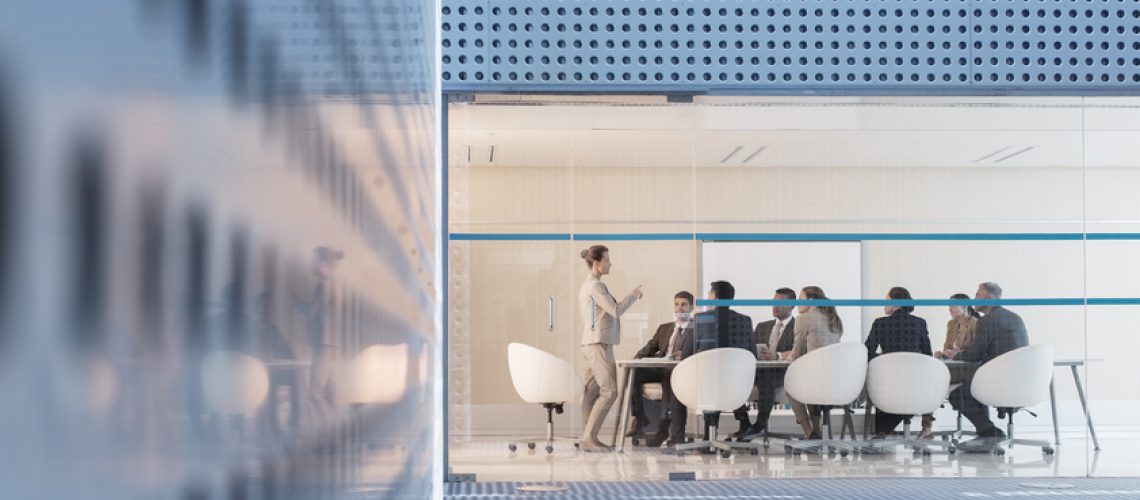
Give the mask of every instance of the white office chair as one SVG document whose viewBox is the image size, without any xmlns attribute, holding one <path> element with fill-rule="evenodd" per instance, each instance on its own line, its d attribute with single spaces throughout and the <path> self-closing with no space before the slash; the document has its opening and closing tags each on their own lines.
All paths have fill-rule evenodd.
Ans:
<svg viewBox="0 0 1140 500">
<path fill-rule="evenodd" d="M 563 413 L 565 403 L 578 400 L 582 395 L 584 384 L 573 366 L 564 360 L 534 347 L 519 343 L 510 343 L 508 347 L 508 367 L 515 390 L 524 401 L 541 405 L 547 412 L 546 436 L 542 437 L 526 438 L 511 441 L 508 446 L 511 452 L 517 451 L 516 441 L 530 440 L 527 444 L 529 449 L 533 450 L 538 440 L 545 439 L 547 453 L 552 453 L 554 441 L 566 441 L 579 445 L 575 440 L 567 438 L 558 438 L 554 436 L 553 416 L 554 412 Z"/>
<path fill-rule="evenodd" d="M 971 384 L 971 394 L 981 403 L 998 409 L 998 417 L 1007 416 L 1007 438 L 994 444 L 993 453 L 997 455 L 1005 454 L 1002 445 L 1024 444 L 1040 447 L 1047 456 L 1053 454 L 1054 450 L 1049 442 L 1036 440 L 1014 439 L 1014 414 L 1021 409 L 1038 404 L 1049 397 L 1049 389 L 1052 379 L 1054 353 L 1051 345 L 1038 344 L 1015 349 L 999 356 L 981 366 L 974 374 Z"/>
<path fill-rule="evenodd" d="M 260 360 L 242 353 L 230 351 L 214 351 L 203 356 L 201 373 L 205 403 L 212 412 L 224 416 L 245 416 L 252 415 L 264 404 L 268 397 L 269 381 L 268 369 Z"/>
<path fill-rule="evenodd" d="M 784 386 L 789 396 L 804 404 L 822 407 L 827 434 L 822 440 L 785 441 L 785 450 L 798 454 L 802 451 L 832 452 L 833 447 L 843 456 L 860 447 L 833 439 L 830 410 L 834 407 L 846 408 L 859 397 L 863 389 L 867 373 L 867 351 L 864 344 L 857 342 L 840 342 L 811 351 L 793 361 L 787 369 Z"/>
<path fill-rule="evenodd" d="M 869 363 L 867 379 L 867 388 L 870 399 L 876 408 L 889 413 L 913 416 L 931 413 L 942 404 L 950 379 L 950 372 L 944 363 L 930 356 L 919 353 L 899 352 L 878 356 Z M 905 418 L 903 440 L 891 439 L 869 442 L 868 448 L 879 451 L 901 445 L 913 448 L 917 454 L 930 455 L 930 447 L 940 447 L 950 453 L 955 453 L 954 445 L 947 442 L 911 439 L 910 431 L 911 419 Z"/>
<path fill-rule="evenodd" d="M 204 401 L 208 409 L 223 421 L 229 421 L 236 433 L 238 441 L 245 441 L 245 420 L 256 413 L 264 404 L 268 398 L 269 388 L 269 373 L 264 363 L 253 357 L 242 353 L 230 351 L 215 351 L 204 355 L 201 364 L 201 378 Z"/>
<path fill-rule="evenodd" d="M 671 373 L 671 386 L 674 397 L 691 411 L 702 414 L 719 414 L 723 411 L 731 411 L 743 405 L 751 393 L 755 371 L 755 356 L 745 349 L 733 348 L 717 348 L 695 354 L 678 363 Z M 723 457 L 729 457 L 733 448 L 750 450 L 755 455 L 759 451 L 752 444 L 723 442 L 718 439 L 718 418 L 712 418 L 709 440 L 700 440 L 676 445 L 677 454 L 681 454 L 686 450 L 704 448 L 714 452 L 719 449 Z"/>
</svg>

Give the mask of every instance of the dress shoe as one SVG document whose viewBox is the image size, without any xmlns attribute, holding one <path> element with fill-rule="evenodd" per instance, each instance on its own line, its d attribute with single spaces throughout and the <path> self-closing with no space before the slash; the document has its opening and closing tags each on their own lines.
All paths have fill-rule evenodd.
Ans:
<svg viewBox="0 0 1140 500">
<path fill-rule="evenodd" d="M 1006 435 L 1002 430 L 994 426 L 987 430 L 978 432 L 977 436 L 981 438 L 1000 438 L 1004 439 Z"/>
<path fill-rule="evenodd" d="M 625 437 L 632 437 L 641 433 L 644 428 L 648 425 L 648 422 L 642 419 L 636 417 L 631 420 L 628 428 L 625 433 Z"/>
</svg>

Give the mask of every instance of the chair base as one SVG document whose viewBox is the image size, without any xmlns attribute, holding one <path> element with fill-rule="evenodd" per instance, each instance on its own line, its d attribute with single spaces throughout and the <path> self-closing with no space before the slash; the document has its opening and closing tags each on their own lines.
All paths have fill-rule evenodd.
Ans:
<svg viewBox="0 0 1140 500">
<path fill-rule="evenodd" d="M 844 408 L 844 421 L 843 426 L 844 432 L 849 425 L 852 430 L 852 441 L 840 439 L 834 439 L 832 429 L 830 410 L 836 407 L 823 407 L 823 421 L 827 437 L 823 439 L 793 440 L 789 435 L 789 439 L 785 439 L 784 448 L 786 453 L 792 453 L 798 455 L 804 452 L 815 453 L 821 455 L 826 454 L 831 455 L 836 453 L 844 457 L 849 454 L 861 452 L 863 448 L 860 442 L 853 440 L 856 438 L 849 408 Z"/>
<path fill-rule="evenodd" d="M 575 448 L 580 448 L 579 440 L 571 438 L 558 437 L 554 436 L 553 417 L 554 412 L 563 413 L 563 403 L 541 403 L 547 412 L 547 432 L 545 436 L 527 437 L 513 439 L 508 442 L 508 448 L 511 453 L 517 451 L 519 442 L 526 442 L 529 449 L 534 450 L 539 442 L 545 442 L 545 450 L 548 454 L 553 453 L 555 442 L 572 442 Z"/>
<path fill-rule="evenodd" d="M 988 452 L 1000 456 L 1005 454 L 1005 449 L 1010 448 L 1015 445 L 1023 445 L 1036 446 L 1041 448 L 1043 454 L 1050 456 L 1054 454 L 1055 450 L 1050 442 L 1041 440 L 1032 440 L 1015 438 L 1014 414 L 1022 408 L 998 408 L 999 412 L 999 418 L 1004 414 L 1007 419 L 1007 429 L 1005 438 L 995 440 L 990 443 L 984 443 L 985 447 L 965 445 L 967 446 L 960 446 L 962 449 L 974 452 Z"/>
<path fill-rule="evenodd" d="M 921 456 L 928 456 L 935 452 L 944 453 L 952 455 L 957 452 L 956 444 L 946 441 L 927 439 L 915 439 L 911 437 L 910 420 L 904 421 L 903 439 L 888 439 L 869 441 L 863 441 L 863 452 L 882 453 L 900 446 L 912 449 L 916 457 Z"/>
<path fill-rule="evenodd" d="M 706 440 L 695 440 L 691 442 L 677 444 L 674 449 L 678 455 L 683 455 L 686 450 L 706 449 L 710 452 L 715 453 L 719 453 L 721 457 L 726 458 L 730 457 L 733 449 L 747 450 L 753 455 L 759 454 L 759 447 L 757 444 L 741 442 L 723 441 L 719 440 L 719 425 L 712 425 L 709 427 L 710 435 L 710 439 Z"/>
</svg>

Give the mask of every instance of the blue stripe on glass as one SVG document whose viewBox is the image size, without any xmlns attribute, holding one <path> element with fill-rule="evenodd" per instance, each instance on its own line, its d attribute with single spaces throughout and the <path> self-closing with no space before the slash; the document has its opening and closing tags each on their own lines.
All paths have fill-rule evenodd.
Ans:
<svg viewBox="0 0 1140 500">
<path fill-rule="evenodd" d="M 1079 241 L 1084 239 L 1093 240 L 1140 240 L 1140 233 L 1028 233 L 575 233 L 449 233 L 449 239 L 456 241 L 567 241 L 571 240 L 590 241 L 685 241 L 689 240 L 710 241 Z"/>
<path fill-rule="evenodd" d="M 693 233 L 577 233 L 572 235 L 574 240 L 589 241 L 679 241 L 694 240 Z"/>
<path fill-rule="evenodd" d="M 848 299 L 802 300 L 750 299 L 718 300 L 697 299 L 696 306 L 725 306 L 729 307 L 760 306 L 798 306 L 803 305 L 845 307 L 917 306 L 948 306 L 952 305 L 991 306 L 1063 306 L 1086 305 L 1086 298 L 1028 298 L 1024 299 L 917 299 L 905 300 L 877 299 Z M 1140 305 L 1140 298 L 1087 298 L 1087 305 Z"/>
<path fill-rule="evenodd" d="M 448 239 L 452 241 L 569 241 L 572 239 L 570 233 L 449 233 Z"/>
</svg>

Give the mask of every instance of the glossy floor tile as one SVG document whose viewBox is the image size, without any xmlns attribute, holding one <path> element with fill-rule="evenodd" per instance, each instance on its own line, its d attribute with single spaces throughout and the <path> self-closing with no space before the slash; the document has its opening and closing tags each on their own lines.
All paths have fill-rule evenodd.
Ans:
<svg viewBox="0 0 1140 500">
<path fill-rule="evenodd" d="M 721 499 L 865 499 L 911 499 L 938 500 L 988 498 L 1030 497 L 1101 499 L 1132 499 L 1140 497 L 1140 478 L 1073 478 L 1051 479 L 985 478 L 952 479 L 942 478 L 918 479 L 890 478 L 869 479 L 805 479 L 780 481 L 756 480 L 693 481 L 668 483 L 662 482 L 576 482 L 539 485 L 522 482 L 470 483 L 450 483 L 445 485 L 444 496 L 449 499 L 513 499 L 533 498 L 541 493 L 527 492 L 528 488 L 537 486 L 555 490 L 549 496 L 567 500 L 590 499 L 678 499 L 682 498 Z"/>
<path fill-rule="evenodd" d="M 627 446 L 623 453 L 589 453 L 578 451 L 568 443 L 556 443 L 553 454 L 546 454 L 541 443 L 532 452 L 523 444 L 517 452 L 509 452 L 506 438 L 452 440 L 450 452 L 451 473 L 475 474 L 477 481 L 666 481 L 672 473 L 693 473 L 697 479 L 797 478 L 924 477 L 1140 477 L 1140 432 L 1106 430 L 1100 431 L 1101 451 L 1094 451 L 1083 433 L 1062 434 L 1062 441 L 1052 456 L 1043 455 L 1039 447 L 1016 446 L 1001 456 L 965 453 L 917 456 L 900 446 L 894 453 L 852 455 L 832 458 L 809 454 L 798 456 L 786 453 L 778 442 L 756 456 L 738 451 L 729 457 L 691 453 L 681 457 L 663 454 L 657 449 Z M 1050 434 L 1023 432 L 1018 437 L 1029 439 L 1049 439 Z"/>
</svg>

